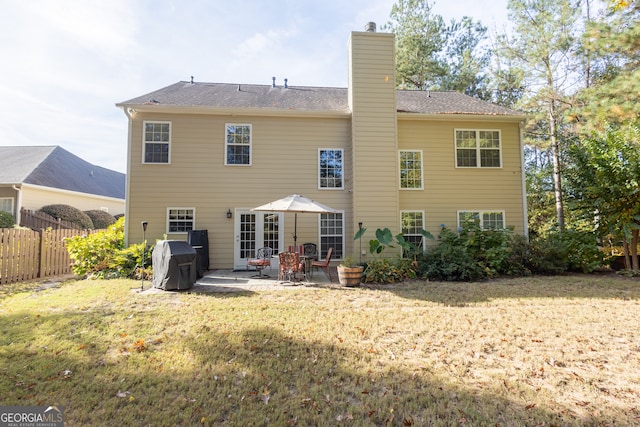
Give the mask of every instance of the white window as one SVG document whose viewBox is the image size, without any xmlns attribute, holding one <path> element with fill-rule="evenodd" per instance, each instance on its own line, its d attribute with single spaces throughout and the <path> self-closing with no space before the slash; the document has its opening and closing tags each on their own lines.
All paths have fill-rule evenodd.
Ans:
<svg viewBox="0 0 640 427">
<path fill-rule="evenodd" d="M 399 152 L 400 189 L 423 189 L 423 181 L 422 150 L 403 150 Z"/>
<path fill-rule="evenodd" d="M 13 215 L 14 214 L 13 209 L 14 198 L 0 198 L 0 211 L 8 212 L 9 213 Z"/>
<path fill-rule="evenodd" d="M 481 229 L 487 230 L 490 229 L 505 229 L 505 219 L 504 211 L 458 211 L 458 227 L 461 227 L 465 224 L 471 222 L 477 222 Z"/>
<path fill-rule="evenodd" d="M 334 247 L 333 252 L 332 259 L 342 259 L 344 251 L 344 236 L 343 213 L 329 213 L 327 214 L 320 214 L 320 250 L 319 259 L 325 259 L 329 247 Z"/>
<path fill-rule="evenodd" d="M 167 208 L 167 233 L 186 233 L 191 230 L 195 229 L 195 208 Z"/>
<path fill-rule="evenodd" d="M 319 172 L 318 176 L 320 189 L 344 189 L 343 170 L 343 149 L 319 149 Z"/>
<path fill-rule="evenodd" d="M 485 168 L 497 168 L 501 167 L 501 135 L 499 130 L 487 130 L 455 129 L 456 167 Z"/>
<path fill-rule="evenodd" d="M 237 124 L 227 123 L 225 127 L 225 165 L 251 165 L 252 125 L 248 124 Z"/>
<path fill-rule="evenodd" d="M 143 148 L 143 163 L 169 164 L 170 159 L 171 129 L 171 122 L 150 122 L 144 121 Z"/>
<path fill-rule="evenodd" d="M 425 249 L 425 239 L 421 232 L 424 228 L 424 211 L 401 211 L 401 232 L 406 241 L 410 242 L 417 247 L 423 250 Z"/>
</svg>

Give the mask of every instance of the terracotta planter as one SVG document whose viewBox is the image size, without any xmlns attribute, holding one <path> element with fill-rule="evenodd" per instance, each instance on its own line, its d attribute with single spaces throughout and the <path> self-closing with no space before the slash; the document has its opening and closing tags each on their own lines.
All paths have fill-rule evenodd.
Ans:
<svg viewBox="0 0 640 427">
<path fill-rule="evenodd" d="M 351 267 L 338 266 L 337 270 L 338 274 L 338 279 L 340 284 L 349 287 L 357 287 L 361 282 L 364 267 L 361 266 Z"/>
</svg>

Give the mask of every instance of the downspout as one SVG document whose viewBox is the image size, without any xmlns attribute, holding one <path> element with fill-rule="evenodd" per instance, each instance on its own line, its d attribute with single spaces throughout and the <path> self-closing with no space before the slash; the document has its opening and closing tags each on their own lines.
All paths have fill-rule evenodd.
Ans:
<svg viewBox="0 0 640 427">
<path fill-rule="evenodd" d="M 528 218 L 528 205 L 527 201 L 526 180 L 525 156 L 524 151 L 524 132 L 525 122 L 520 120 L 519 125 L 519 133 L 521 156 L 521 179 L 522 193 L 523 219 L 524 223 L 523 224 L 524 235 L 527 241 L 529 237 Z"/>
<path fill-rule="evenodd" d="M 130 179 L 131 169 L 130 165 L 131 157 L 130 153 L 131 147 L 132 129 L 132 125 L 133 115 L 136 111 L 127 107 L 123 107 L 123 110 L 128 119 L 128 130 L 127 153 L 126 179 L 125 194 L 125 211 L 124 234 L 124 246 L 128 248 L 129 224 L 131 222 L 127 220 L 129 214 L 130 196 Z"/>
<path fill-rule="evenodd" d="M 12 185 L 13 190 L 17 192 L 15 211 L 14 217 L 15 217 L 16 224 L 20 225 L 21 218 L 20 213 L 22 206 L 22 189 L 16 185 Z"/>
</svg>

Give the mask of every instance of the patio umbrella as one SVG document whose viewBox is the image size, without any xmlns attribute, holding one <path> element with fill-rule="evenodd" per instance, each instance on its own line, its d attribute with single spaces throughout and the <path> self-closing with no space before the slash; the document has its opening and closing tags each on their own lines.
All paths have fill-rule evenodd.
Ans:
<svg viewBox="0 0 640 427">
<path fill-rule="evenodd" d="M 293 237 L 294 241 L 294 248 L 297 248 L 297 213 L 339 213 L 339 211 L 320 203 L 297 194 L 293 194 L 283 198 L 260 206 L 250 210 L 254 211 L 277 212 L 291 212 L 295 214 L 294 219 L 294 233 Z"/>
</svg>

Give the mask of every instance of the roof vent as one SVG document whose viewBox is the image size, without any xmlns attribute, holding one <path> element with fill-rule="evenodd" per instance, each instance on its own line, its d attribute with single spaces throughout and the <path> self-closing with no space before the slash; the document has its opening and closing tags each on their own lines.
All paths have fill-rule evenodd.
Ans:
<svg viewBox="0 0 640 427">
<path fill-rule="evenodd" d="M 288 80 L 286 77 L 284 80 L 284 88 L 288 88 Z"/>
<path fill-rule="evenodd" d="M 374 22 L 368 22 L 365 26 L 365 31 L 368 32 L 376 32 L 376 23 Z"/>
<path fill-rule="evenodd" d="M 276 86 L 276 77 L 272 77 L 272 87 L 275 88 Z"/>
</svg>

